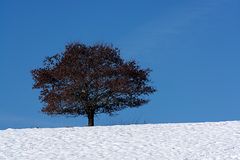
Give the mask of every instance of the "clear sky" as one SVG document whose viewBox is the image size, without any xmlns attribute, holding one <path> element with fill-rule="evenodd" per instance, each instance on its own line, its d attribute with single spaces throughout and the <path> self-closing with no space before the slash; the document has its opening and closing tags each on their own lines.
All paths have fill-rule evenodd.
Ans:
<svg viewBox="0 0 240 160">
<path fill-rule="evenodd" d="M 128 109 L 118 113 L 118 115 L 111 117 L 100 115 L 96 118 L 96 125 L 103 125 L 137 123 L 195 122 L 206 121 L 240 120 L 240 0 L 203 0 L 199 1 L 189 0 L 123 0 L 119 1 L 109 0 L 96 1 L 82 0 L 43 0 L 39 1 L 25 0 L 0 0 L 0 110 L 0 129 L 9 128 L 38 127 L 83 126 L 88 122 L 84 117 L 67 118 L 62 116 L 52 117 L 42 114 L 40 110 L 42 105 L 38 99 L 39 90 L 32 90 L 33 81 L 29 70 L 42 66 L 42 62 L 45 56 L 49 56 L 62 51 L 66 43 L 77 41 L 89 44 L 100 42 L 110 43 L 121 49 L 122 56 L 127 59 L 136 59 L 142 67 L 150 67 L 153 71 L 151 75 L 152 85 L 158 89 L 157 93 L 149 97 L 152 102 L 137 109 Z"/>
</svg>

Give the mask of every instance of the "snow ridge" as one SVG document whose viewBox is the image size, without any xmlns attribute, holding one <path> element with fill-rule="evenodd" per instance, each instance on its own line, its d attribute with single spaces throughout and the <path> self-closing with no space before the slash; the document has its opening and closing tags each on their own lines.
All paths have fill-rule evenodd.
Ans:
<svg viewBox="0 0 240 160">
<path fill-rule="evenodd" d="M 136 159 L 143 160 L 240 160 L 240 121 L 229 121 L 227 122 L 190 123 L 174 124 L 153 124 L 117 126 L 76 127 L 68 128 L 19 129 L 9 129 L 0 131 L 0 160 L 102 160 L 132 160 Z"/>
</svg>

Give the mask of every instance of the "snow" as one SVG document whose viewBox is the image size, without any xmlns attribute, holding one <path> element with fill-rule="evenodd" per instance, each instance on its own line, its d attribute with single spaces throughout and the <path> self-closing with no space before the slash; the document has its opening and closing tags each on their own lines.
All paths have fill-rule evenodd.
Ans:
<svg viewBox="0 0 240 160">
<path fill-rule="evenodd" d="M 230 121 L 228 122 L 197 123 L 175 124 L 153 124 L 117 126 L 78 127 L 68 128 L 16 129 L 9 129 L 0 131 L 0 160 L 102 160 L 133 160 L 137 159 L 142 160 L 240 160 L 240 121 Z"/>
</svg>

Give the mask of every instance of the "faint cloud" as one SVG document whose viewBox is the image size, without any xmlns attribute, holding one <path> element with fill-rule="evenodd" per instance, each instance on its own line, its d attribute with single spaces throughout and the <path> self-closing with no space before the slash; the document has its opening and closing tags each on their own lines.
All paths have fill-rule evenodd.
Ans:
<svg viewBox="0 0 240 160">
<path fill-rule="evenodd" d="M 190 0 L 188 4 L 175 7 L 171 9 L 168 13 L 164 13 L 158 16 L 152 20 L 140 26 L 133 31 L 122 39 L 120 41 L 121 45 L 123 46 L 127 53 L 134 54 L 150 53 L 150 51 L 156 48 L 167 48 L 172 47 L 172 42 L 175 41 L 185 32 L 200 19 L 208 16 L 212 12 L 220 5 L 223 4 L 220 2 L 225 2 L 224 0 L 220 1 L 213 0 L 211 1 L 200 1 L 202 2 L 191 1 Z"/>
</svg>

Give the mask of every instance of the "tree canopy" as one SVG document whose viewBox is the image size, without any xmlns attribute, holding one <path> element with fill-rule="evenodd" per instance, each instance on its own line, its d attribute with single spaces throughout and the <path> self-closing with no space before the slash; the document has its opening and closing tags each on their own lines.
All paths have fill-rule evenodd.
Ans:
<svg viewBox="0 0 240 160">
<path fill-rule="evenodd" d="M 33 89 L 40 89 L 40 94 L 39 98 L 44 105 L 42 109 L 42 112 L 52 115 L 60 114 L 75 115 L 82 115 L 88 117 L 88 126 L 94 126 L 94 115 L 102 113 L 110 114 L 128 107 L 138 107 L 148 102 L 147 96 L 156 91 L 153 87 L 149 85 L 149 77 L 150 69 L 141 69 L 135 60 L 126 61 L 120 57 L 120 50 L 111 45 L 101 44 L 97 44 L 90 46 L 80 43 L 71 43 L 65 47 L 64 52 L 45 58 L 44 63 L 42 68 L 35 69 L 31 71 L 34 80 Z"/>
</svg>

